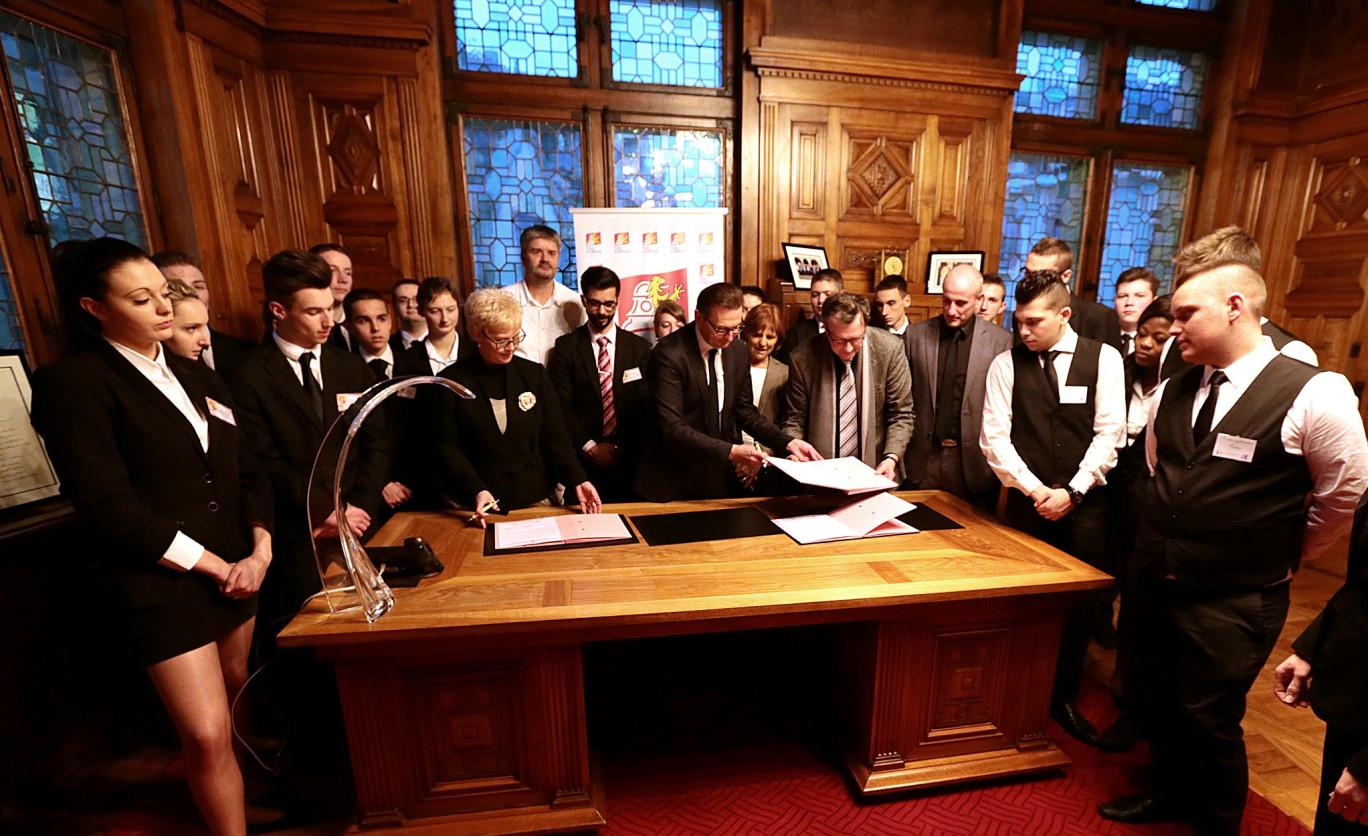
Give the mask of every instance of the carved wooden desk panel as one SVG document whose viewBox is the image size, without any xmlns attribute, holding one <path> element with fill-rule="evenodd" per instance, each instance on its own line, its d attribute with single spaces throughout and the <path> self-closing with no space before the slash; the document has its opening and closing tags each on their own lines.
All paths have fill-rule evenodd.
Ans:
<svg viewBox="0 0 1368 836">
<path fill-rule="evenodd" d="M 593 827 L 604 821 L 589 769 L 579 648 L 591 641 L 840 622 L 852 624 L 855 658 L 848 687 L 856 732 L 848 764 L 865 794 L 1055 768 L 1069 762 L 1044 734 L 1062 610 L 1078 593 L 1111 585 L 1110 577 L 977 513 L 956 498 L 937 492 L 910 492 L 904 497 L 935 509 L 966 526 L 962 529 L 801 547 L 783 535 L 655 547 L 642 543 L 514 555 L 484 556 L 482 532 L 445 513 L 399 514 L 374 539 L 378 546 L 422 535 L 446 564 L 445 573 L 412 589 L 398 589 L 395 609 L 373 625 L 357 614 L 304 613 L 280 635 L 284 646 L 311 646 L 337 668 L 364 827 L 419 832 L 531 833 Z M 631 515 L 738 507 L 753 499 L 691 503 L 620 505 L 608 509 Z M 514 520 L 563 510 L 530 508 L 510 515 Z"/>
</svg>

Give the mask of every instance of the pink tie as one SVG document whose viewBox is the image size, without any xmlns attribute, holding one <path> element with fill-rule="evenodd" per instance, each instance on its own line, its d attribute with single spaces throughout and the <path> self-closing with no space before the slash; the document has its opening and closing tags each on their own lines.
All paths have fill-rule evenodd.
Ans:
<svg viewBox="0 0 1368 836">
<path fill-rule="evenodd" d="M 599 336 L 597 340 L 599 347 L 597 366 L 599 375 L 600 389 L 603 408 L 603 423 L 604 435 L 609 438 L 615 432 L 616 422 L 612 382 L 612 362 L 608 347 L 609 339 L 605 336 Z"/>
</svg>

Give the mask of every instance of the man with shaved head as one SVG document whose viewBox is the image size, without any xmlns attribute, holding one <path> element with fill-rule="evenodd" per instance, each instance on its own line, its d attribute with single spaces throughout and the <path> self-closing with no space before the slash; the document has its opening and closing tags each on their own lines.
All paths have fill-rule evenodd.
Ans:
<svg viewBox="0 0 1368 836">
<path fill-rule="evenodd" d="M 977 316 L 982 304 L 983 276 L 971 265 L 959 264 L 945 278 L 941 316 L 908 325 L 906 340 L 913 381 L 912 392 L 917 420 L 906 461 L 907 479 L 913 489 L 943 489 L 990 512 L 995 508 L 1001 485 L 977 444 L 981 428 L 987 372 L 994 356 L 1012 348 L 1012 334 Z"/>
<path fill-rule="evenodd" d="M 1358 498 L 1368 484 L 1368 446 L 1352 389 L 1345 378 L 1280 354 L 1265 337 L 1260 324 L 1267 295 L 1263 279 L 1247 261 L 1211 256 L 1188 270 L 1173 298 L 1172 345 L 1192 367 L 1164 381 L 1151 402 L 1146 434 L 1146 461 L 1152 476 L 1143 499 L 1126 603 L 1136 617 L 1136 674 L 1153 707 L 1151 738 L 1154 784 L 1145 792 L 1100 804 L 1099 814 L 1110 820 L 1133 823 L 1189 819 L 1198 833 L 1237 836 L 1248 789 L 1247 761 L 1241 726 L 1247 695 L 1275 644 L 1288 612 L 1288 584 L 1301 562 L 1318 556 L 1348 529 Z"/>
</svg>

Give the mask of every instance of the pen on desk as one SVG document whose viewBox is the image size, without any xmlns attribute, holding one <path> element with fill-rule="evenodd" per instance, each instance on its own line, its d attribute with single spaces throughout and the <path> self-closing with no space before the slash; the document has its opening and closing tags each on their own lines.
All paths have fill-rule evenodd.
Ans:
<svg viewBox="0 0 1368 836">
<path fill-rule="evenodd" d="M 497 508 L 498 500 L 494 499 L 479 507 L 476 512 L 468 518 L 467 522 L 475 522 L 479 519 L 481 515 L 492 509 Z"/>
</svg>

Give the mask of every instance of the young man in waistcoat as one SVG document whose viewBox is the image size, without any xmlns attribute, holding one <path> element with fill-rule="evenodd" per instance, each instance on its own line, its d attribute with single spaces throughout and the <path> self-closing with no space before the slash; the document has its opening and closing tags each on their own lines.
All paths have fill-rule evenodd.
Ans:
<svg viewBox="0 0 1368 836">
<path fill-rule="evenodd" d="M 1188 276 L 1173 297 L 1172 342 L 1192 367 L 1162 383 L 1150 404 L 1145 451 L 1151 479 L 1143 499 L 1126 605 L 1145 623 L 1137 625 L 1139 670 L 1155 703 L 1151 738 L 1154 784 L 1148 793 L 1123 797 L 1100 805 L 1099 814 L 1110 820 L 1132 823 L 1190 819 L 1198 834 L 1238 835 L 1247 793 L 1249 773 L 1241 727 L 1247 694 L 1275 644 L 1287 614 L 1289 581 L 1302 560 L 1318 556 L 1348 528 L 1358 498 L 1368 484 L 1368 450 L 1356 399 L 1346 379 L 1280 354 L 1261 332 L 1261 318 L 1266 298 L 1265 282 L 1244 262 L 1209 263 Z"/>
<path fill-rule="evenodd" d="M 1016 325 L 1022 343 L 994 358 L 988 370 L 980 445 L 989 465 L 1009 492 L 1005 511 L 1009 524 L 1097 567 L 1103 562 L 1107 511 L 1105 492 L 1099 491 L 1114 464 L 1125 433 L 1123 367 L 1120 353 L 1110 345 L 1078 335 L 1071 327 L 1070 293 L 1055 270 L 1027 271 L 1016 290 Z M 1099 734 L 1076 705 L 1097 598 L 1091 595 L 1069 608 L 1065 618 L 1049 714 L 1069 734 L 1094 746 Z"/>
</svg>

